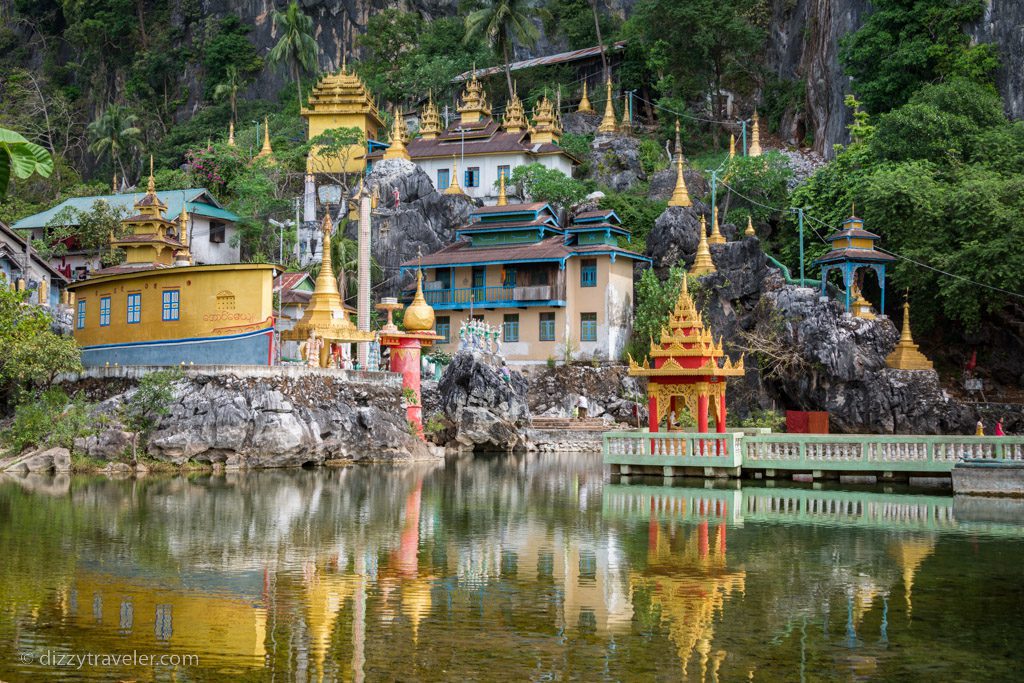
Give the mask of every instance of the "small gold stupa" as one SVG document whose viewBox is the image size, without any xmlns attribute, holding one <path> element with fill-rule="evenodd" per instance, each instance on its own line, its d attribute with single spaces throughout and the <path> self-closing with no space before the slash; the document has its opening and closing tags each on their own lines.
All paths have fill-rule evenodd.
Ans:
<svg viewBox="0 0 1024 683">
<path fill-rule="evenodd" d="M 422 270 L 417 268 L 417 288 L 412 301 L 405 310 L 403 318 L 403 326 L 406 332 L 426 332 L 434 329 L 435 321 L 434 309 L 426 302 L 422 288 Z"/>
<path fill-rule="evenodd" d="M 886 365 L 891 368 L 903 370 L 933 370 L 933 364 L 924 354 L 920 352 L 917 345 L 913 340 L 910 327 L 910 310 L 909 301 L 905 300 L 903 307 L 903 317 L 901 337 L 895 348 L 886 359 Z"/>
<path fill-rule="evenodd" d="M 716 272 L 717 270 L 712 259 L 710 252 L 706 233 L 707 231 L 706 221 L 702 213 L 700 220 L 700 233 L 698 246 L 694 262 L 689 271 L 690 275 L 698 276 Z"/>
</svg>

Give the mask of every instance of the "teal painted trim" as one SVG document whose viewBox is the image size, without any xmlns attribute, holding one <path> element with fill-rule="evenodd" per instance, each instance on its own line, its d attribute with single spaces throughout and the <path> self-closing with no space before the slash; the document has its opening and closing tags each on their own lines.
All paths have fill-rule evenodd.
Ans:
<svg viewBox="0 0 1024 683">
<path fill-rule="evenodd" d="M 624 250 L 611 250 L 606 251 L 573 252 L 572 256 L 585 257 L 600 255 L 607 255 L 615 257 L 621 257 L 652 264 L 654 259 Z"/>
<path fill-rule="evenodd" d="M 557 263 L 564 264 L 564 259 L 558 258 L 521 259 L 511 260 L 498 258 L 491 260 L 470 260 L 463 262 L 440 264 L 431 265 L 427 264 L 422 267 L 425 269 L 435 269 L 490 265 L 533 263 Z M 414 265 L 402 265 L 400 268 L 400 274 L 410 271 L 414 272 L 420 266 Z"/>
<path fill-rule="evenodd" d="M 614 210 L 610 210 L 598 216 L 590 217 L 582 219 L 573 218 L 573 223 L 578 225 L 583 224 L 604 221 L 613 216 L 617 222 L 621 223 L 621 219 Z"/>
<path fill-rule="evenodd" d="M 781 271 L 784 278 L 787 284 L 794 285 L 817 287 L 821 286 L 821 281 L 807 278 L 803 280 L 804 284 L 800 285 L 798 279 L 794 279 L 791 275 L 789 268 L 770 255 L 766 253 L 765 254 L 766 259 L 774 266 Z"/>
</svg>

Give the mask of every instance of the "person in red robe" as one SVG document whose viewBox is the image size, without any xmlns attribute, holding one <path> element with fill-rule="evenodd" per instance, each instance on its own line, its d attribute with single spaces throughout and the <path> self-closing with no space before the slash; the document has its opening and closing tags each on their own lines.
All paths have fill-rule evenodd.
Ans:
<svg viewBox="0 0 1024 683">
<path fill-rule="evenodd" d="M 996 423 L 994 432 L 995 436 L 1006 436 L 1005 432 L 1003 428 L 1003 421 L 1001 417 Z"/>
</svg>

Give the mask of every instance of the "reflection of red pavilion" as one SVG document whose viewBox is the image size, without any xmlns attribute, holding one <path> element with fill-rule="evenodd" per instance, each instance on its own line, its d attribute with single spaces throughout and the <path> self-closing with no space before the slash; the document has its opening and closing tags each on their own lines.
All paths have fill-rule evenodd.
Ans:
<svg viewBox="0 0 1024 683">
<path fill-rule="evenodd" d="M 651 341 L 649 357 L 641 366 L 630 357 L 629 375 L 648 377 L 649 426 L 650 432 L 659 432 L 659 424 L 673 411 L 679 416 L 682 406 L 697 417 L 698 432 L 708 432 L 709 406 L 714 414 L 717 432 L 725 433 L 725 381 L 727 377 L 744 375 L 744 365 L 742 357 L 735 365 L 724 353 L 721 342 L 714 342 L 710 328 L 706 327 L 688 291 L 687 279 L 684 275 L 680 294 L 667 326 L 661 329 L 660 345 Z"/>
</svg>

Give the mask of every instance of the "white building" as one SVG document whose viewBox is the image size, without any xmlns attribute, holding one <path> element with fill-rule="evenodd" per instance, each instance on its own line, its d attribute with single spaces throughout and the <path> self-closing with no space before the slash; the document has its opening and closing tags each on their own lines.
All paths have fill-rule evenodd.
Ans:
<svg viewBox="0 0 1024 683">
<path fill-rule="evenodd" d="M 500 123 L 491 116 L 491 107 L 480 83 L 474 76 L 467 84 L 458 111 L 461 118 L 442 131 L 439 112 L 433 101 L 429 101 L 422 113 L 418 137 L 406 143 L 404 130 L 394 131 L 389 150 L 370 153 L 367 157 L 369 163 L 385 158 L 406 158 L 419 166 L 431 179 L 437 191 L 460 192 L 494 205 L 499 195 L 498 184 L 500 174 L 508 177 L 516 167 L 537 162 L 571 177 L 573 167 L 580 162 L 558 145 L 562 130 L 560 116 L 551 101 L 544 97 L 534 109 L 531 124 L 517 95 L 512 98 Z"/>
<path fill-rule="evenodd" d="M 196 265 L 239 263 L 240 250 L 236 224 L 238 216 L 222 207 L 208 191 L 202 188 L 160 191 L 156 193 L 161 202 L 167 206 L 166 216 L 180 220 L 184 208 L 189 249 Z M 96 202 L 105 202 L 117 208 L 123 208 L 128 216 L 144 193 L 125 193 L 109 195 L 71 198 L 43 212 L 26 217 L 16 222 L 11 228 L 34 240 L 43 240 L 47 229 L 61 220 L 58 216 L 67 209 L 70 222 L 75 220 L 75 211 L 84 212 L 90 211 Z M 64 254 L 52 257 L 50 265 L 70 281 L 84 279 L 90 271 L 102 267 L 95 255 L 81 251 L 72 240 Z M 63 224 L 75 225 L 74 221 Z"/>
</svg>

